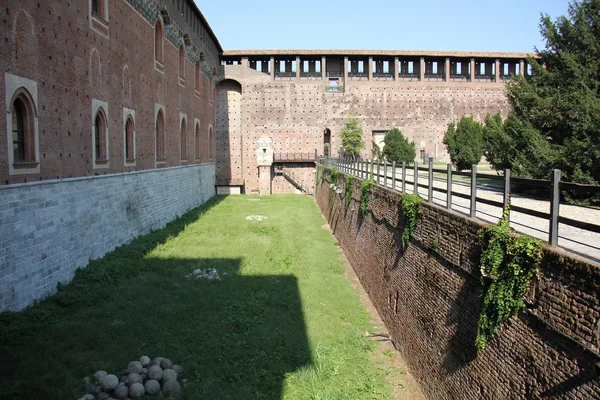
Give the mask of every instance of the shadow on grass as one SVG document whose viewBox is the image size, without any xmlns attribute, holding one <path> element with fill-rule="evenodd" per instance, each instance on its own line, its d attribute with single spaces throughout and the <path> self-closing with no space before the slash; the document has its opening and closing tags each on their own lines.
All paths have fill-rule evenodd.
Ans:
<svg viewBox="0 0 600 400">
<path fill-rule="evenodd" d="M 0 351 L 4 358 L 0 366 L 0 399 L 75 399 L 85 394 L 81 379 L 102 368 L 113 373 L 120 372 L 129 362 L 143 355 L 167 357 L 185 369 L 182 399 L 281 399 L 285 374 L 312 363 L 297 281 L 294 276 L 238 276 L 242 259 L 170 258 L 155 258 L 146 256 L 150 250 L 178 233 L 220 199 L 216 199 L 213 203 L 187 214 L 164 229 L 136 240 L 79 271 L 71 284 L 61 288 L 57 294 L 22 312 L 0 314 Z M 216 268 L 223 277 L 222 281 L 186 280 L 185 275 L 196 269 Z"/>
</svg>

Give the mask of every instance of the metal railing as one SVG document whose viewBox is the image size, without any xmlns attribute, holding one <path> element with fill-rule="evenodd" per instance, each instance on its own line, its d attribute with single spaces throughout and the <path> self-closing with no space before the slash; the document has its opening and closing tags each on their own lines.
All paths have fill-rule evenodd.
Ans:
<svg viewBox="0 0 600 400">
<path fill-rule="evenodd" d="M 316 150 L 315 152 L 293 153 L 274 153 L 274 162 L 314 162 L 316 158 Z"/>
<path fill-rule="evenodd" d="M 498 218 L 510 203 L 509 219 L 512 225 L 519 225 L 528 230 L 527 234 L 540 238 L 554 246 L 558 245 L 559 240 L 573 242 L 573 246 L 560 244 L 565 248 L 590 258 L 600 259 L 600 240 L 591 238 L 583 241 L 559 232 L 559 223 L 593 234 L 600 234 L 600 225 L 589 221 L 559 215 L 561 191 L 580 192 L 591 194 L 600 194 L 600 186 L 578 184 L 561 181 L 561 170 L 553 170 L 551 180 L 543 180 L 511 177 L 510 170 L 505 170 L 503 176 L 477 173 L 477 164 L 468 172 L 453 171 L 451 163 L 444 169 L 434 168 L 433 162 L 428 165 L 415 163 L 410 167 L 405 163 L 398 165 L 380 160 L 356 159 L 338 159 L 319 157 L 316 162 L 331 168 L 335 166 L 340 172 L 352 174 L 361 179 L 367 179 L 372 176 L 377 184 L 404 193 L 416 193 L 428 201 L 465 214 L 471 217 L 483 219 L 489 222 Z M 511 192 L 513 187 L 538 189 L 547 194 L 546 198 L 540 200 L 536 197 L 537 201 L 549 203 L 549 212 L 543 212 L 530 207 L 513 204 L 511 200 L 514 196 Z M 510 215 L 514 212 L 541 219 L 547 222 L 548 230 L 510 220 Z M 487 206 L 484 211 L 482 205 L 496 207 L 493 215 Z M 586 247 L 587 251 L 580 250 L 580 246 Z M 462 190 L 454 190 L 458 185 Z M 526 198 L 519 194 L 518 199 Z"/>
</svg>

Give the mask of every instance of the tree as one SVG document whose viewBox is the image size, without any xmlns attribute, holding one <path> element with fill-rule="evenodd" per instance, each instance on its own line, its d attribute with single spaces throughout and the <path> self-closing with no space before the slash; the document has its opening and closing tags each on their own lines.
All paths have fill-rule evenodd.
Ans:
<svg viewBox="0 0 600 400">
<path fill-rule="evenodd" d="M 354 158 L 359 154 L 360 150 L 366 148 L 363 139 L 363 132 L 362 127 L 359 122 L 357 118 L 351 117 L 341 131 L 342 149 L 346 155 L 350 156 Z"/>
<path fill-rule="evenodd" d="M 508 98 L 513 110 L 515 120 L 511 128 L 517 130 L 514 136 L 507 132 L 512 138 L 524 133 L 528 135 L 534 146 L 516 147 L 515 151 L 523 161 L 528 158 L 526 154 L 541 156 L 536 152 L 543 151 L 542 158 L 545 164 L 543 170 L 530 163 L 523 163 L 523 170 L 527 175 L 539 178 L 547 178 L 551 168 L 561 169 L 565 180 L 582 183 L 600 184 L 600 0 L 582 0 L 569 3 L 568 17 L 562 16 L 553 23 L 548 15 L 542 15 L 540 29 L 546 43 L 545 50 L 538 51 L 538 58 L 528 58 L 532 73 L 530 77 L 519 76 L 512 78 L 507 87 Z"/>
<path fill-rule="evenodd" d="M 478 164 L 483 155 L 483 149 L 482 145 L 483 139 L 483 126 L 480 122 L 476 121 L 471 117 L 463 116 L 457 126 L 453 121 L 448 125 L 448 129 L 444 136 L 443 142 L 446 146 L 452 162 L 457 170 L 461 170 L 470 169 L 473 164 Z"/>
<path fill-rule="evenodd" d="M 398 128 L 393 128 L 386 133 L 384 140 L 383 156 L 389 161 L 395 161 L 398 163 L 404 162 L 409 163 L 413 162 L 416 156 L 415 142 L 409 142 L 408 140 Z"/>
</svg>

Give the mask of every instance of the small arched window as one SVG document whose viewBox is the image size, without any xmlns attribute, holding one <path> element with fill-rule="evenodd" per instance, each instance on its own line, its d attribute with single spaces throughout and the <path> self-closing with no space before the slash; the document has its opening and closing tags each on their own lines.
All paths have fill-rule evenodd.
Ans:
<svg viewBox="0 0 600 400">
<path fill-rule="evenodd" d="M 22 88 L 17 91 L 11 104 L 12 126 L 12 131 L 13 163 L 31 163 L 37 160 L 35 141 L 35 115 L 36 113 L 34 104 L 29 93 L 26 89 Z"/>
<path fill-rule="evenodd" d="M 126 161 L 135 161 L 135 155 L 134 148 L 135 150 L 134 137 L 134 124 L 130 115 L 127 119 L 125 131 L 125 151 Z"/>
<path fill-rule="evenodd" d="M 182 44 L 179 49 L 179 73 L 180 83 L 183 83 L 185 80 L 185 51 L 184 44 Z"/>
<path fill-rule="evenodd" d="M 101 161 L 107 161 L 106 142 L 106 116 L 102 108 L 99 108 L 95 116 L 94 123 L 94 153 L 96 162 Z"/>
<path fill-rule="evenodd" d="M 186 130 L 187 132 L 186 122 L 185 118 L 182 118 L 181 125 L 181 135 L 180 133 L 181 139 L 181 160 L 183 161 L 187 160 L 187 137 Z"/>
<path fill-rule="evenodd" d="M 164 32 L 162 22 L 160 18 L 155 25 L 155 60 L 162 64 L 163 62 L 163 52 Z"/>
<path fill-rule="evenodd" d="M 198 92 L 200 92 L 200 61 L 198 61 L 195 65 L 195 90 Z"/>
<path fill-rule="evenodd" d="M 195 158 L 196 160 L 200 160 L 201 159 L 200 148 L 200 124 L 198 123 L 196 124 L 195 133 Z"/>
<path fill-rule="evenodd" d="M 156 161 L 163 161 L 166 159 L 165 150 L 166 145 L 165 141 L 164 118 L 163 111 L 159 110 L 157 114 L 156 123 Z"/>
</svg>

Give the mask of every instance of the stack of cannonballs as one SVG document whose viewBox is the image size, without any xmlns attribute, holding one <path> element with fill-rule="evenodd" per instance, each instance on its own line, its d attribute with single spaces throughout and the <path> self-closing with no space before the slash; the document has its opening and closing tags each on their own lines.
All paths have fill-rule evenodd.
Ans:
<svg viewBox="0 0 600 400">
<path fill-rule="evenodd" d="M 200 269 L 196 269 L 191 273 L 185 276 L 186 280 L 198 279 L 217 280 L 221 280 L 221 277 L 216 269 L 212 268 L 204 270 Z M 223 275 L 227 275 L 225 272 Z"/>
<path fill-rule="evenodd" d="M 172 364 L 170 360 L 162 357 L 158 357 L 152 360 L 146 356 L 142 356 L 139 360 L 130 362 L 126 370 L 122 371 L 120 379 L 117 375 L 109 374 L 105 371 L 97 371 L 93 376 L 94 384 L 89 377 L 83 380 L 89 393 L 77 400 L 135 399 L 145 396 L 169 397 L 179 395 L 181 388 L 178 381 L 183 371 L 181 366 Z"/>
</svg>

